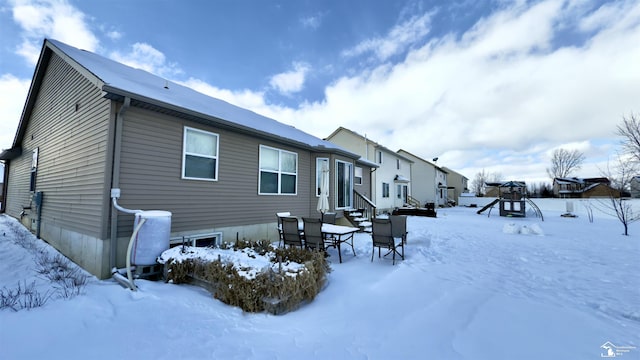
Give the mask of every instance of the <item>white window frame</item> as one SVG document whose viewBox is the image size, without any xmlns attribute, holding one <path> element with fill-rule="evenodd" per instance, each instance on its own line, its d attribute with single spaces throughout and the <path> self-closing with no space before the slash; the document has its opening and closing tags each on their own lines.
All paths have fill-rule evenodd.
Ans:
<svg viewBox="0 0 640 360">
<path fill-rule="evenodd" d="M 354 185 L 362 185 L 363 183 L 363 168 L 361 167 L 355 166 L 354 169 Z M 358 175 L 359 173 L 359 177 Z"/>
<path fill-rule="evenodd" d="M 39 147 L 36 147 L 32 152 L 32 161 L 30 173 L 30 191 L 35 193 L 36 185 L 37 171 L 38 165 L 39 151 Z"/>
<path fill-rule="evenodd" d="M 390 184 L 385 182 L 382 182 L 382 198 L 389 198 L 390 196 Z"/>
<path fill-rule="evenodd" d="M 321 185 L 320 181 L 322 174 L 322 164 L 326 162 L 328 170 L 330 167 L 330 159 L 328 158 L 323 157 L 320 157 L 316 158 L 316 187 L 315 185 L 316 193 L 316 197 L 320 197 L 320 185 Z"/>
<path fill-rule="evenodd" d="M 184 126 L 183 133 L 183 142 L 182 161 L 181 178 L 187 180 L 212 181 L 218 181 L 219 175 L 219 148 L 220 138 L 219 134 L 195 128 Z M 187 152 L 187 135 L 189 131 L 200 133 L 213 136 L 216 138 L 216 144 L 215 155 L 213 156 Z M 185 175 L 186 167 L 186 155 L 192 156 L 196 156 L 215 160 L 214 178 L 189 177 Z"/>
<path fill-rule="evenodd" d="M 383 164 L 383 152 L 381 150 L 377 150 L 376 153 L 376 160 L 378 164 Z"/>
<path fill-rule="evenodd" d="M 335 163 L 335 209 L 347 209 L 353 207 L 353 185 L 354 187 L 353 178 L 353 170 L 354 164 L 350 162 L 340 160 L 336 160 Z M 349 199 L 349 204 L 346 206 L 339 206 L 339 192 L 344 191 L 338 185 L 338 181 L 339 181 L 338 177 L 339 173 L 338 168 L 341 163 L 350 166 L 349 177 L 349 183 L 350 187 L 347 194 Z"/>
<path fill-rule="evenodd" d="M 299 164 L 298 155 L 296 152 L 289 151 L 273 147 L 264 145 L 260 145 L 259 150 L 258 173 L 258 195 L 273 195 L 296 196 L 298 188 L 298 168 Z M 268 169 L 261 169 L 261 153 L 263 148 L 274 150 L 278 152 L 278 170 L 276 171 Z M 261 180 L 263 171 L 264 172 L 274 173 L 277 174 L 277 193 L 263 193 L 261 190 Z M 282 171 L 282 153 L 286 153 L 294 155 L 296 163 L 295 166 L 295 173 Z M 282 183 L 281 179 L 282 175 L 291 175 L 295 176 L 295 189 L 294 193 L 282 193 Z"/>
</svg>

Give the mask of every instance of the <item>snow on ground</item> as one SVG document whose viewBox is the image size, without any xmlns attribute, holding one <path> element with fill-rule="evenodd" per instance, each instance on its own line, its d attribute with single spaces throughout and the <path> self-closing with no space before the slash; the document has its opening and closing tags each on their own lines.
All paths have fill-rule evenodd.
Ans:
<svg viewBox="0 0 640 360">
<path fill-rule="evenodd" d="M 343 264 L 338 263 L 335 249 L 330 249 L 332 268 L 327 286 L 314 301 L 286 315 L 250 314 L 219 302 L 202 288 L 138 280 L 139 292 L 127 291 L 112 280 L 91 279 L 82 295 L 70 299 L 52 298 L 42 307 L 23 311 L 0 310 L 0 359 L 214 359 L 427 359 L 595 359 L 606 353 L 605 342 L 628 347 L 623 359 L 639 359 L 640 351 L 640 224 L 632 224 L 629 237 L 622 236 L 622 226 L 616 219 L 599 217 L 591 224 L 586 217 L 562 218 L 559 212 L 545 212 L 545 222 L 535 217 L 517 218 L 477 215 L 474 208 L 439 209 L 438 218 L 409 217 L 406 259 L 392 266 L 390 259 L 371 259 L 371 240 L 367 234 L 356 234 L 356 258 L 349 247 L 343 248 Z M 18 222 L 8 217 L 0 216 L 0 288 L 14 288 L 19 281 L 36 282 L 38 289 L 45 290 L 51 285 L 35 275 L 33 251 L 15 244 L 10 225 Z"/>
</svg>

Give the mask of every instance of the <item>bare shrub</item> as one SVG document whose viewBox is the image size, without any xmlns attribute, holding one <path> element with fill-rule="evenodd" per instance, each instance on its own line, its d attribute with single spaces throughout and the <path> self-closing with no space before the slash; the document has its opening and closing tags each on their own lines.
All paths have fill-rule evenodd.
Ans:
<svg viewBox="0 0 640 360">
<path fill-rule="evenodd" d="M 225 263 L 219 260 L 206 262 L 192 259 L 180 262 L 169 259 L 165 265 L 168 269 L 167 281 L 171 281 L 177 284 L 190 282 L 194 279 L 205 282 L 215 298 L 220 300 L 227 304 L 239 307 L 248 312 L 259 312 L 266 311 L 276 314 L 287 312 L 299 307 L 304 301 L 312 301 L 321 290 L 326 280 L 326 275 L 330 270 L 323 253 L 296 248 L 280 249 L 274 250 L 268 242 L 253 243 L 242 240 L 236 242 L 236 251 L 249 246 L 255 251 L 271 257 L 271 262 L 278 263 L 296 262 L 304 265 L 303 269 L 294 274 L 287 273 L 281 270 L 275 270 L 271 269 L 261 272 L 252 279 L 240 275 L 232 263 Z"/>
<path fill-rule="evenodd" d="M 53 286 L 56 290 L 56 294 L 65 299 L 71 298 L 82 293 L 88 281 L 88 276 L 84 273 L 68 259 L 59 253 L 52 256 L 43 251 L 38 251 L 35 260 L 37 266 L 36 271 L 39 275 L 53 283 Z"/>
<path fill-rule="evenodd" d="M 9 308 L 14 311 L 18 311 L 24 309 L 30 309 L 42 306 L 51 298 L 51 292 L 47 291 L 43 293 L 39 292 L 35 287 L 35 281 L 28 285 L 25 280 L 23 284 L 19 282 L 16 288 L 12 289 L 8 289 L 5 287 L 0 290 L 0 310 Z"/>
</svg>

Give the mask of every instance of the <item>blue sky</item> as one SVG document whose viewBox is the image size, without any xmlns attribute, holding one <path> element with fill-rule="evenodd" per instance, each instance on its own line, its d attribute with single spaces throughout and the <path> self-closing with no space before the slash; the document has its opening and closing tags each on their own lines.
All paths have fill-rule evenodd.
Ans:
<svg viewBox="0 0 640 360">
<path fill-rule="evenodd" d="M 618 143 L 614 129 L 624 116 L 640 111 L 640 3 L 636 1 L 552 0 L 532 1 L 361 1 L 185 1 L 151 0 L 123 1 L 1 0 L 0 11 L 0 148 L 10 148 L 43 39 L 53 38 L 182 83 L 197 90 L 295 126 L 321 138 L 325 137 L 341 125 L 395 150 L 401 148 L 426 159 L 439 156 L 439 164 L 457 170 L 471 179 L 480 170 L 498 173 L 506 180 L 549 181 L 545 172 L 554 148 L 581 149 L 588 159 L 577 176 L 598 176 L 609 160 L 613 160 Z"/>
</svg>

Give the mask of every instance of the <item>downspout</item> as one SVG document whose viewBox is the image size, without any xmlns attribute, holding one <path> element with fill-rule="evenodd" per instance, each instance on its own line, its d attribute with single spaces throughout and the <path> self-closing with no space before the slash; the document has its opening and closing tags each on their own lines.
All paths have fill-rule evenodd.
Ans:
<svg viewBox="0 0 640 360">
<path fill-rule="evenodd" d="M 130 98 L 125 96 L 124 102 L 117 114 L 115 128 L 112 169 L 112 174 L 111 189 L 119 188 L 120 166 L 121 156 L 122 134 L 124 115 L 127 110 L 130 106 Z M 110 236 L 110 264 L 109 268 L 112 269 L 116 267 L 117 257 L 117 239 L 118 211 L 110 206 L 111 219 Z"/>
</svg>

